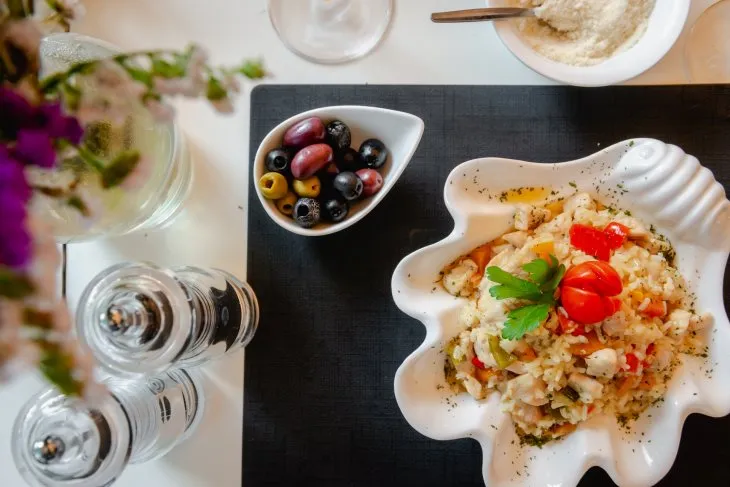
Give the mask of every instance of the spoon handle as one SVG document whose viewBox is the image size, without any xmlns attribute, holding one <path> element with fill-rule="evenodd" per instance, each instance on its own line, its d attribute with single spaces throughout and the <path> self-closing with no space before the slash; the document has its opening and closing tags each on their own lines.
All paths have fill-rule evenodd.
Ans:
<svg viewBox="0 0 730 487">
<path fill-rule="evenodd" d="M 432 22 L 441 23 L 464 22 L 486 21 L 529 16 L 534 16 L 534 10 L 527 8 L 480 8 L 478 9 L 473 9 L 439 12 L 432 13 L 431 18 Z"/>
</svg>

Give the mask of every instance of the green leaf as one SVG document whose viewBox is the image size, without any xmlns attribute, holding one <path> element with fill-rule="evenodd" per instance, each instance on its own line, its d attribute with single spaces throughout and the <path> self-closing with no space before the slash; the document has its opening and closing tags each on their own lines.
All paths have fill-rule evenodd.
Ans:
<svg viewBox="0 0 730 487">
<path fill-rule="evenodd" d="M 531 280 L 535 283 L 539 285 L 545 282 L 549 277 L 551 273 L 551 267 L 548 262 L 542 259 L 536 259 L 522 266 L 522 267 L 530 276 Z"/>
<path fill-rule="evenodd" d="M 25 276 L 5 266 L 0 265 L 0 296 L 14 300 L 21 299 L 30 295 L 34 292 L 34 287 L 31 281 Z"/>
<path fill-rule="evenodd" d="M 60 88 L 65 104 L 72 112 L 77 110 L 79 106 L 82 94 L 81 90 L 77 88 L 69 83 L 63 83 Z"/>
<path fill-rule="evenodd" d="M 502 331 L 502 337 L 509 340 L 519 340 L 527 333 L 539 327 L 548 317 L 550 306 L 547 304 L 533 304 L 516 309 L 509 312 L 507 320 Z"/>
<path fill-rule="evenodd" d="M 266 74 L 266 72 L 261 61 L 248 60 L 239 68 L 238 72 L 250 79 L 258 79 L 263 78 Z"/>
<path fill-rule="evenodd" d="M 153 88 L 153 75 L 149 72 L 143 69 L 133 67 L 123 63 L 123 67 L 133 79 L 140 82 L 149 88 Z"/>
<path fill-rule="evenodd" d="M 56 73 L 50 76 L 46 77 L 40 81 L 40 90 L 44 93 L 48 94 L 56 90 L 62 83 L 66 78 L 65 73 L 61 72 L 60 73 Z"/>
<path fill-rule="evenodd" d="M 45 330 L 52 330 L 54 324 L 52 312 L 41 311 L 33 308 L 24 308 L 23 313 L 23 324 L 36 328 L 39 328 Z"/>
<path fill-rule="evenodd" d="M 79 211 L 83 216 L 88 217 L 92 215 L 89 208 L 82 198 L 77 195 L 71 195 L 66 199 L 66 204 Z"/>
<path fill-rule="evenodd" d="M 157 58 L 152 58 L 152 74 L 166 78 L 177 78 L 184 77 L 186 72 L 184 65 L 170 63 L 164 60 Z"/>
<path fill-rule="evenodd" d="M 563 277 L 566 271 L 566 267 L 562 264 L 552 271 L 552 275 L 546 282 L 542 284 L 540 288 L 541 292 L 545 293 L 552 297 L 559 284 Z"/>
<path fill-rule="evenodd" d="M 41 347 L 42 351 L 41 358 L 38 365 L 40 371 L 46 379 L 57 387 L 63 394 L 71 396 L 78 396 L 83 392 L 84 384 L 73 377 L 73 358 L 68 354 L 63 352 L 58 345 L 42 340 L 35 342 Z"/>
<path fill-rule="evenodd" d="M 490 281 L 501 285 L 492 286 L 489 291 L 491 296 L 499 300 L 504 299 L 513 298 L 535 300 L 540 297 L 540 292 L 539 287 L 535 284 L 526 280 L 517 277 L 495 266 L 487 267 L 487 275 Z"/>
<path fill-rule="evenodd" d="M 118 186 L 131 174 L 138 164 L 141 158 L 139 151 L 135 150 L 129 150 L 119 153 L 109 165 L 103 169 L 102 176 L 102 187 L 106 189 Z"/>
<path fill-rule="evenodd" d="M 207 85 L 206 94 L 207 99 L 211 101 L 216 101 L 225 99 L 228 95 L 226 90 L 218 79 L 213 77 L 209 77 Z"/>
</svg>

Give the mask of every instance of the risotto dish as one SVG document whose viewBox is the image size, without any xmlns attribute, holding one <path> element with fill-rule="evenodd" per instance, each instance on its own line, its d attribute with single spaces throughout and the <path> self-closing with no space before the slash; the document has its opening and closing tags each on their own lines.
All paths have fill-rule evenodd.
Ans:
<svg viewBox="0 0 730 487">
<path fill-rule="evenodd" d="M 502 410 L 510 415 L 520 436 L 526 441 L 541 443 L 569 434 L 580 423 L 597 414 L 615 414 L 621 422 L 634 417 L 662 397 L 683 353 L 701 355 L 706 351 L 697 331 L 710 324 L 712 316 L 697 312 L 684 278 L 674 265 L 674 252 L 669 241 L 629 213 L 601 205 L 586 193 L 578 193 L 563 201 L 540 206 L 517 203 L 512 231 L 471 251 L 443 269 L 441 283 L 447 291 L 466 300 L 458 318 L 462 331 L 446 345 L 446 378 L 453 387 L 480 400 L 493 393 L 499 393 Z"/>
</svg>

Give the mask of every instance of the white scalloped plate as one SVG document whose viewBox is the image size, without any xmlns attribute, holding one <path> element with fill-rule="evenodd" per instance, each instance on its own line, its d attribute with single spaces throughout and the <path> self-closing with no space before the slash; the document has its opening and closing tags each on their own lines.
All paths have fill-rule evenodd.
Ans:
<svg viewBox="0 0 730 487">
<path fill-rule="evenodd" d="M 723 276 L 730 248 L 730 204 L 721 185 L 715 181 L 711 172 L 677 147 L 646 138 L 617 144 L 582 160 L 555 164 L 539 164 L 496 158 L 477 159 L 463 163 L 452 171 L 445 186 L 445 203 L 455 222 L 454 230 L 446 239 L 408 255 L 398 266 L 392 278 L 393 297 L 400 310 L 424 323 L 427 331 L 425 341 L 400 365 L 395 378 L 395 395 L 405 419 L 419 432 L 438 441 L 472 436 L 483 448 L 483 477 L 488 486 L 574 486 L 591 466 L 601 466 L 621 486 L 646 486 L 656 484 L 669 470 L 675 458 L 684 420 L 691 412 L 717 417 L 730 413 L 730 328 L 722 297 Z M 443 267 L 471 249 L 504 233 L 511 225 L 511 205 L 498 202 L 501 191 L 523 186 L 548 186 L 566 196 L 576 191 L 570 183 L 599 197 L 603 201 L 628 210 L 669 237 L 677 251 L 679 267 L 698 297 L 697 310 L 712 312 L 716 324 L 705 332 L 710 358 L 686 357 L 674 376 L 664 401 L 648 409 L 626 433 L 610 415 L 594 417 L 564 439 L 540 448 L 520 446 L 508 415 L 500 412 L 497 393 L 480 402 L 465 394 L 454 396 L 444 382 L 442 345 L 458 332 L 457 315 L 464 303 L 433 284 Z"/>
</svg>

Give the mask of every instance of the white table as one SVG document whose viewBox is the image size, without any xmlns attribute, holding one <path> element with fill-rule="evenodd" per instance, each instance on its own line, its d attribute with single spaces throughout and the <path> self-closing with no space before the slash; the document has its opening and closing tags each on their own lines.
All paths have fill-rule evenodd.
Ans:
<svg viewBox="0 0 730 487">
<path fill-rule="evenodd" d="M 528 69 L 505 49 L 489 24 L 434 25 L 429 20 L 429 12 L 483 6 L 483 0 L 398 0 L 392 28 L 382 45 L 368 57 L 345 66 L 318 66 L 306 62 L 289 52 L 278 39 L 268 19 L 263 0 L 86 0 L 88 15 L 73 30 L 107 40 L 125 49 L 180 48 L 193 40 L 207 47 L 215 63 L 235 63 L 244 57 L 262 56 L 274 76 L 266 82 L 281 83 L 459 84 L 552 84 L 548 80 Z M 247 93 L 238 100 L 236 115 L 220 117 L 203 103 L 186 103 L 179 106 L 179 121 L 189 141 L 196 173 L 193 191 L 182 214 L 167 229 L 68 247 L 67 294 L 73 308 L 86 282 L 106 267 L 124 260 L 149 260 L 165 266 L 186 264 L 223 268 L 241 277 L 246 277 L 247 193 L 249 170 L 249 108 Z M 207 409 L 202 425 L 190 440 L 159 461 L 129 468 L 116 485 L 125 487 L 153 485 L 157 487 L 240 487 L 241 481 L 243 384 L 243 352 L 207 367 Z M 24 484 L 13 466 L 9 439 L 14 418 L 24 401 L 42 385 L 36 377 L 25 377 L 0 390 L 0 484 L 5 487 L 20 487 Z M 640 84 L 679 84 L 687 82 L 682 65 L 683 36 L 663 61 L 631 83 Z M 694 0 L 688 26 L 715 0 Z"/>
</svg>

